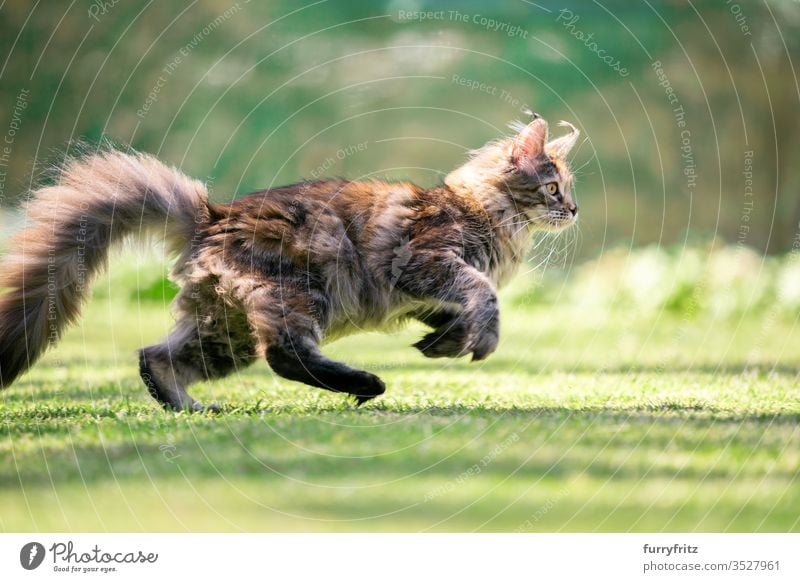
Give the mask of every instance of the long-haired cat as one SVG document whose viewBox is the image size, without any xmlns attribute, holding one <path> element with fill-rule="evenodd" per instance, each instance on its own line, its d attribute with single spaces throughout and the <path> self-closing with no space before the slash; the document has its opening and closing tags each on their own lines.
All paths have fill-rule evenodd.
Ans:
<svg viewBox="0 0 800 582">
<path fill-rule="evenodd" d="M 487 357 L 498 345 L 499 317 L 496 289 L 506 283 L 524 258 L 533 230 L 559 230 L 575 222 L 578 210 L 572 195 L 573 179 L 564 159 L 579 135 L 569 123 L 569 133 L 548 143 L 548 123 L 536 114 L 528 125 L 518 125 L 514 136 L 487 144 L 446 177 L 444 184 L 427 190 L 410 183 L 312 181 L 255 192 L 227 205 L 210 203 L 205 185 L 145 154 L 107 150 L 67 161 L 60 170 L 57 183 L 34 191 L 25 210 L 29 224 L 16 235 L 0 268 L 0 385 L 6 388 L 46 350 L 78 316 L 92 280 L 105 263 L 110 245 L 145 228 L 165 234 L 169 252 L 177 258 L 172 276 L 182 289 L 175 300 L 177 323 L 163 343 L 140 349 L 140 373 L 151 395 L 167 408 L 198 411 L 205 409 L 186 392 L 187 385 L 202 379 L 221 378 L 263 356 L 278 376 L 354 396 L 360 404 L 385 392 L 385 385 L 377 376 L 328 359 L 318 348 L 321 343 L 358 330 L 379 329 L 403 319 L 417 318 L 433 329 L 414 345 L 427 357 Z"/>
</svg>

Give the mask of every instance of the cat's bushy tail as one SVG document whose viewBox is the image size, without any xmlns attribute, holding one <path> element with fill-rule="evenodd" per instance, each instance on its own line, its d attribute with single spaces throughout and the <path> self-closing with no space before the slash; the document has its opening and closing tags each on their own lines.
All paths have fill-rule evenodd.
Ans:
<svg viewBox="0 0 800 582">
<path fill-rule="evenodd" d="M 25 208 L 27 225 L 10 240 L 9 253 L 0 263 L 0 388 L 7 387 L 37 360 L 48 347 L 56 342 L 67 325 L 76 320 L 89 291 L 89 284 L 105 264 L 110 246 L 127 235 L 146 229 L 157 229 L 159 235 L 165 235 L 169 252 L 178 254 L 187 252 L 198 228 L 209 220 L 208 193 L 205 185 L 145 154 L 105 150 L 69 160 L 60 167 L 55 183 L 35 190 Z"/>
</svg>

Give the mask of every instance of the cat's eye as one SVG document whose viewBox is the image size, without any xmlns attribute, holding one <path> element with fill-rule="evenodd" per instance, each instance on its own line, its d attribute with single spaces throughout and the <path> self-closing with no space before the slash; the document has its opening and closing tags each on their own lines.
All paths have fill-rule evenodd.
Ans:
<svg viewBox="0 0 800 582">
<path fill-rule="evenodd" d="M 558 186 L 556 183 L 552 182 L 546 185 L 547 192 L 552 195 L 556 194 L 558 190 Z"/>
</svg>

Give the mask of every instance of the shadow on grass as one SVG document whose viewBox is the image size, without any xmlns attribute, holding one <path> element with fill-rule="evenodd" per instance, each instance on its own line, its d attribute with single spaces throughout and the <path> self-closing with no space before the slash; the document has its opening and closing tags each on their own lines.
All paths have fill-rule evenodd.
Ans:
<svg viewBox="0 0 800 582">
<path fill-rule="evenodd" d="M 592 420 L 602 417 L 614 421 L 638 422 L 659 419 L 668 422 L 691 419 L 717 422 L 738 423 L 750 421 L 762 421 L 796 423 L 800 422 L 800 412 L 785 412 L 773 413 L 761 412 L 745 413 L 720 407 L 665 401 L 655 401 L 645 405 L 589 406 L 530 406 L 491 404 L 408 405 L 375 400 L 362 407 L 345 404 L 320 404 L 301 409 L 292 405 L 266 405 L 262 403 L 243 405 L 221 404 L 219 413 L 202 413 L 202 416 L 213 418 L 219 416 L 264 418 L 276 415 L 346 414 L 355 418 L 368 419 L 372 417 L 382 418 L 387 415 L 415 417 L 472 417 L 477 416 L 491 420 L 516 417 L 525 418 L 553 417 L 558 418 L 582 418 Z"/>
<path fill-rule="evenodd" d="M 370 409 L 331 404 L 281 412 L 280 407 L 223 407 L 223 414 L 162 412 L 141 402 L 126 412 L 111 406 L 93 408 L 89 417 L 84 405 L 24 409 L 17 411 L 17 424 L 6 412 L 0 435 L 16 442 L 13 469 L 8 464 L 0 473 L 0 489 L 35 484 L 126 479 L 248 477 L 287 478 L 323 482 L 344 477 L 352 484 L 421 476 L 439 484 L 458 477 L 512 433 L 520 444 L 503 451 L 480 471 L 483 477 L 499 480 L 513 474 L 515 479 L 564 478 L 581 474 L 604 481 L 655 477 L 695 479 L 762 476 L 763 465 L 754 463 L 752 468 L 728 460 L 717 466 L 700 462 L 679 467 L 667 459 L 692 457 L 699 451 L 708 456 L 731 449 L 738 458 L 776 457 L 788 439 L 795 439 L 800 413 L 737 414 L 677 405 L 625 409 L 596 407 L 581 409 L 539 406 L 498 408 L 464 405 L 394 407 L 376 402 Z M 795 479 L 795 470 L 771 468 L 771 478 Z M 758 437 L 769 427 L 777 436 L 764 443 Z M 634 454 L 637 462 L 619 462 Z M 547 454 L 534 454 L 543 446 Z"/>
<path fill-rule="evenodd" d="M 665 374 L 686 373 L 738 375 L 749 375 L 754 373 L 775 373 L 792 376 L 800 376 L 800 356 L 797 364 L 737 361 L 722 363 L 704 362 L 688 365 L 669 362 L 654 364 L 616 364 L 612 365 L 579 363 L 554 367 L 550 359 L 544 360 L 527 357 L 514 358 L 502 353 L 498 353 L 479 363 L 471 362 L 468 356 L 455 359 L 428 359 L 419 355 L 410 361 L 393 362 L 391 357 L 381 361 L 359 360 L 356 355 L 342 354 L 334 357 L 352 366 L 377 373 L 426 372 L 452 371 L 520 373 L 532 375 L 565 373 L 576 374 L 592 374 L 596 373 L 611 374 L 649 373 Z M 88 364 L 81 360 L 77 369 L 99 370 L 116 368 L 129 363 L 132 370 L 137 361 L 135 355 L 131 354 L 130 361 L 118 358 L 94 361 Z M 244 368 L 236 373 L 241 376 L 261 378 L 272 373 L 268 369 L 260 366 Z M 40 371 L 57 369 L 51 364 L 44 362 L 39 364 L 36 369 Z M 70 366 L 70 362 L 65 362 L 60 369 Z M 26 383 L 24 378 L 17 383 Z M 131 377 L 138 379 L 138 374 Z"/>
<path fill-rule="evenodd" d="M 773 373 L 791 376 L 800 376 L 800 364 L 795 365 L 761 363 L 757 364 L 739 362 L 722 364 L 702 363 L 696 365 L 658 364 L 643 365 L 639 364 L 606 366 L 581 364 L 573 366 L 556 367 L 536 362 L 525 362 L 511 358 L 495 358 L 475 364 L 465 358 L 457 360 L 425 360 L 416 362 L 397 364 L 381 364 L 377 369 L 380 376 L 380 371 L 391 372 L 436 372 L 444 370 L 490 373 L 495 372 L 528 374 L 534 376 L 545 374 L 649 374 L 682 374 L 687 373 L 734 376 Z M 365 366 L 365 369 L 375 371 L 376 367 Z"/>
<path fill-rule="evenodd" d="M 360 407 L 348 395 L 342 395 L 339 402 L 329 396 L 319 401 L 307 397 L 299 398 L 297 403 L 270 404 L 268 398 L 261 397 L 245 404 L 217 403 L 219 410 L 193 413 L 164 410 L 155 402 L 146 397 L 128 398 L 105 395 L 98 397 L 97 391 L 76 389 L 66 393 L 52 392 L 41 399 L 34 400 L 28 397 L 8 398 L 8 408 L 0 408 L 0 434 L 13 434 L 18 428 L 17 423 L 36 422 L 38 431 L 48 431 L 47 427 L 37 424 L 49 420 L 117 419 L 121 422 L 150 422 L 161 417 L 177 421 L 182 419 L 194 422 L 224 421 L 228 419 L 267 419 L 271 417 L 322 417 L 334 415 L 365 421 L 372 419 L 383 423 L 386 416 L 409 417 L 481 417 L 492 421 L 504 418 L 579 417 L 590 419 L 605 417 L 617 421 L 638 422 L 653 419 L 660 419 L 666 422 L 690 419 L 716 422 L 737 423 L 749 421 L 787 423 L 800 423 L 800 411 L 762 412 L 748 412 L 712 405 L 653 399 L 644 404 L 550 406 L 509 404 L 501 401 L 495 402 L 439 404 L 422 405 L 376 399 Z M 285 395 L 276 396 L 276 400 L 289 400 Z M 54 427 L 58 432 L 64 427 Z"/>
</svg>

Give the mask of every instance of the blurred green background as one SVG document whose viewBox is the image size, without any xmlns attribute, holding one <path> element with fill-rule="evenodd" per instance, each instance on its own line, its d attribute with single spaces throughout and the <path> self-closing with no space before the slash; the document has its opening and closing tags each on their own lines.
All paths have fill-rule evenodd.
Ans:
<svg viewBox="0 0 800 582">
<path fill-rule="evenodd" d="M 146 393 L 136 373 L 135 348 L 161 340 L 171 324 L 167 305 L 175 293 L 159 245 L 129 246 L 97 284 L 82 323 L 13 387 L 0 395 L 0 531 L 304 530 L 503 531 L 798 531 L 800 524 L 800 389 L 798 383 L 800 292 L 800 87 L 796 72 L 800 47 L 800 6 L 796 1 L 584 2 L 567 5 L 549 1 L 464 2 L 226 1 L 165 2 L 85 1 L 58 4 L 18 0 L 0 3 L 0 249 L 21 219 L 15 209 L 32 183 L 77 142 L 110 139 L 155 154 L 209 183 L 215 200 L 226 201 L 252 190 L 314 177 L 411 179 L 423 185 L 435 185 L 473 149 L 499 136 L 530 107 L 552 121 L 567 119 L 584 132 L 573 156 L 581 214 L 579 228 L 537 240 L 524 271 L 503 294 L 500 350 L 484 363 L 427 360 L 408 346 L 424 332 L 419 326 L 388 335 L 357 335 L 324 348 L 331 356 L 383 376 L 388 394 L 358 410 L 332 394 L 277 379 L 263 361 L 224 380 L 196 386 L 193 395 L 223 404 L 223 417 L 162 413 Z"/>
<path fill-rule="evenodd" d="M 795 71 L 800 49 L 800 9 L 795 1 L 747 2 L 560 2 L 322 1 L 305 3 L 198 0 L 194 2 L 74 2 L 56 5 L 14 0 L 0 10 L 0 134 L 8 131 L 20 91 L 26 103 L 4 170 L 0 206 L 8 207 L 24 194 L 27 184 L 73 140 L 109 137 L 157 155 L 212 183 L 216 200 L 227 200 L 248 191 L 316 175 L 405 178 L 430 186 L 464 159 L 465 152 L 501 135 L 526 105 L 552 120 L 567 119 L 580 127 L 586 139 L 573 156 L 580 175 L 578 194 L 583 212 L 578 257 L 597 256 L 606 246 L 675 242 L 717 236 L 771 253 L 788 251 L 800 220 L 800 139 L 799 90 Z M 653 63 L 659 61 L 677 100 L 671 103 Z M 744 170 L 752 168 L 753 196 L 745 195 Z M 683 107 L 685 127 L 678 127 L 674 107 Z M 746 224 L 742 219 L 748 201 L 753 203 Z"/>
</svg>

